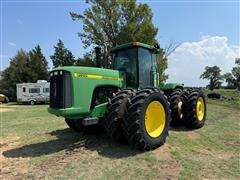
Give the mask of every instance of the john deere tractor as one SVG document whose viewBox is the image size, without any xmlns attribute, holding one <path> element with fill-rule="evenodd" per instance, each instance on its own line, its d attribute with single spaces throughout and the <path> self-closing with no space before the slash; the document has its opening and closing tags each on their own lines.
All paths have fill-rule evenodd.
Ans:
<svg viewBox="0 0 240 180">
<path fill-rule="evenodd" d="M 76 131 L 80 131 L 91 125 L 103 124 L 109 136 L 116 140 L 125 139 L 130 143 L 141 149 L 146 150 L 154 149 L 164 144 L 169 130 L 170 125 L 184 125 L 190 128 L 201 128 L 204 124 L 206 116 L 206 105 L 205 98 L 200 89 L 188 88 L 184 88 L 183 84 L 175 83 L 167 84 L 159 89 L 159 74 L 157 66 L 156 57 L 159 51 L 156 47 L 137 42 L 120 45 L 111 50 L 113 59 L 112 64 L 112 69 L 107 69 L 101 68 L 100 53 L 100 49 L 96 48 L 96 61 L 99 68 L 89 67 L 71 66 L 59 67 L 50 72 L 50 104 L 48 111 L 53 114 L 64 117 L 66 122 L 69 127 Z"/>
</svg>

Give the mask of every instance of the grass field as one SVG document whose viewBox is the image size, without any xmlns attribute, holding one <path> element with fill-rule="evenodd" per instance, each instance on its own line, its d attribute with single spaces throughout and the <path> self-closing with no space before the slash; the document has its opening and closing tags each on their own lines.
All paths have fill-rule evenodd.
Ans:
<svg viewBox="0 0 240 180">
<path fill-rule="evenodd" d="M 204 92 L 206 95 L 213 92 L 221 94 L 221 95 L 229 98 L 233 98 L 233 100 L 226 100 L 222 99 L 218 100 L 208 100 L 208 103 L 211 104 L 216 104 L 225 106 L 230 107 L 234 107 L 240 109 L 240 91 L 233 90 L 229 89 L 230 90 L 222 89 L 217 89 L 213 91 L 211 91 L 207 89 L 205 89 Z"/>
<path fill-rule="evenodd" d="M 1 171 L 0 179 L 24 179 L 29 178 L 38 179 L 42 178 L 47 179 L 240 179 L 240 109 L 234 105 L 221 103 L 219 105 L 218 101 L 209 101 L 208 108 L 206 125 L 201 129 L 195 130 L 190 130 L 183 128 L 179 128 L 171 129 L 165 145 L 153 151 L 147 152 L 142 152 L 127 144 L 119 144 L 110 140 L 103 131 L 90 132 L 86 133 L 75 133 L 68 128 L 63 119 L 54 116 L 47 113 L 47 105 L 29 106 L 25 105 L 5 104 L 1 105 L 1 135 L 0 139 L 1 157 Z"/>
</svg>

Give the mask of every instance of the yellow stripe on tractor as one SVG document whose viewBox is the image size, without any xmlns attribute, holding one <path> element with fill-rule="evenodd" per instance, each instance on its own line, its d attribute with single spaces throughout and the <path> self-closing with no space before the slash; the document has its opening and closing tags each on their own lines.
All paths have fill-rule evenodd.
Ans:
<svg viewBox="0 0 240 180">
<path fill-rule="evenodd" d="M 76 77 L 88 78 L 93 79 L 107 79 L 112 80 L 123 81 L 123 78 L 108 76 L 96 75 L 92 74 L 88 74 L 74 73 L 73 76 Z"/>
</svg>

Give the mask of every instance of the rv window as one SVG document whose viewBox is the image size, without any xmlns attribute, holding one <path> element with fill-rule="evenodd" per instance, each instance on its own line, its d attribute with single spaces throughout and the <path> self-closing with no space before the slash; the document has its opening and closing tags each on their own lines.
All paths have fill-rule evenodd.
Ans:
<svg viewBox="0 0 240 180">
<path fill-rule="evenodd" d="M 29 91 L 29 93 L 40 93 L 40 88 L 30 88 Z"/>
<path fill-rule="evenodd" d="M 49 88 L 43 88 L 43 93 L 49 93 Z"/>
<path fill-rule="evenodd" d="M 26 92 L 26 88 L 24 86 L 23 88 L 23 92 Z"/>
</svg>

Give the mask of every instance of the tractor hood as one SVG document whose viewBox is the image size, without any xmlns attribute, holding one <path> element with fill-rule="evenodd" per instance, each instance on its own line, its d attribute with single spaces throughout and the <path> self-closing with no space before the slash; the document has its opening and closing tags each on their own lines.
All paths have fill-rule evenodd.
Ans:
<svg viewBox="0 0 240 180">
<path fill-rule="evenodd" d="M 49 112 L 59 116 L 62 116 L 66 118 L 77 118 L 84 117 L 92 113 L 91 108 L 92 104 L 92 100 L 94 96 L 95 89 L 104 87 L 107 88 L 126 88 L 125 77 L 125 73 L 121 71 L 101 68 L 88 67 L 78 66 L 63 66 L 65 67 L 54 68 L 50 73 L 50 103 Z"/>
<path fill-rule="evenodd" d="M 62 66 L 64 67 L 59 67 L 52 70 L 50 74 L 54 72 L 55 71 L 62 71 L 60 70 L 66 71 L 71 73 L 72 77 L 76 77 L 92 79 L 104 79 L 111 80 L 124 81 L 125 73 L 122 71 L 108 69 L 102 68 L 89 67 L 81 66 Z"/>
</svg>

